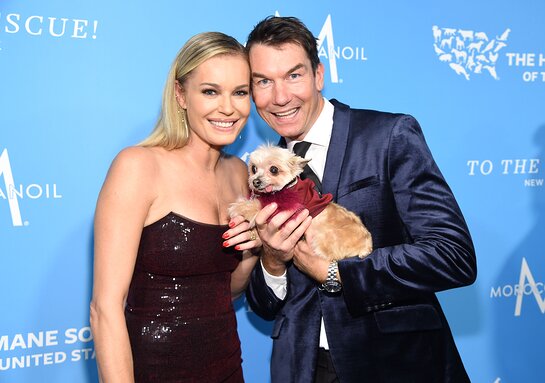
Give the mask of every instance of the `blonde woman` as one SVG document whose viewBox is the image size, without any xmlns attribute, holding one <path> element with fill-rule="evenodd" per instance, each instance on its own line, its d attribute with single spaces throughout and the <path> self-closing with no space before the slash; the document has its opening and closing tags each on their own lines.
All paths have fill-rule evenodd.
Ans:
<svg viewBox="0 0 545 383">
<path fill-rule="evenodd" d="M 91 305 L 91 320 L 100 378 L 104 382 L 242 382 L 241 355 L 235 315 L 231 301 L 243 292 L 257 258 L 249 251 L 262 245 L 254 231 L 248 230 L 247 223 L 233 222 L 230 230 L 227 206 L 239 196 L 247 194 L 247 171 L 244 162 L 221 151 L 223 147 L 233 142 L 245 124 L 250 112 L 250 69 L 244 47 L 233 38 L 218 32 L 207 32 L 192 37 L 179 52 L 170 70 L 164 91 L 161 115 L 152 134 L 137 146 L 123 149 L 113 161 L 99 196 L 95 216 L 95 248 L 93 297 Z"/>
</svg>

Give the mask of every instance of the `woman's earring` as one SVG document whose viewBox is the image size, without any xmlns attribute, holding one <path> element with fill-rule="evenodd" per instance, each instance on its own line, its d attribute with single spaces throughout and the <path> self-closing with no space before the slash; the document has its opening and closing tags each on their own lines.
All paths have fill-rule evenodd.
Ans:
<svg viewBox="0 0 545 383">
<path fill-rule="evenodd" d="M 179 103 L 178 96 L 179 95 L 176 95 L 177 107 L 177 112 L 181 119 L 182 123 L 185 123 L 185 119 L 184 114 L 181 107 Z"/>
<path fill-rule="evenodd" d="M 180 120 L 183 125 L 185 125 L 186 121 L 185 120 L 185 112 L 179 105 L 177 111 L 177 112 L 179 116 Z"/>
</svg>

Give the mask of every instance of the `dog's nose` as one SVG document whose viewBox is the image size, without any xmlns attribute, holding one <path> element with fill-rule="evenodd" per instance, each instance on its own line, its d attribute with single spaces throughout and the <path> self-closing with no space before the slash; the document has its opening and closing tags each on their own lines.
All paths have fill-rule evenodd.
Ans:
<svg viewBox="0 0 545 383">
<path fill-rule="evenodd" d="M 255 188 L 259 188 L 260 187 L 262 183 L 260 179 L 254 179 L 253 181 L 253 185 Z"/>
</svg>

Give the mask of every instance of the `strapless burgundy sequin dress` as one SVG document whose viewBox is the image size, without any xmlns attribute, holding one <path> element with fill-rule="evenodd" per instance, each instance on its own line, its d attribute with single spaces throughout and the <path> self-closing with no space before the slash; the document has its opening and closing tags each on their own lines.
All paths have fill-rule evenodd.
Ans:
<svg viewBox="0 0 545 383">
<path fill-rule="evenodd" d="M 230 288 L 230 275 L 241 260 L 241 253 L 222 247 L 222 235 L 228 226 L 203 224 L 173 213 L 169 214 L 143 229 L 134 272 L 128 294 L 125 315 L 131 344 L 136 382 L 189 382 L 210 383 L 225 382 L 236 383 L 243 382 L 241 363 L 241 354 L 235 315 L 231 301 Z"/>
</svg>

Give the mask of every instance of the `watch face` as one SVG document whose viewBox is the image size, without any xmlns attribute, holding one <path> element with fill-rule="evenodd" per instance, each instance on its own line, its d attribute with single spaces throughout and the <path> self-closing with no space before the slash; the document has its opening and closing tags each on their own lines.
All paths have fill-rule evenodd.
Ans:
<svg viewBox="0 0 545 383">
<path fill-rule="evenodd" d="M 336 281 L 325 281 L 322 286 L 326 292 L 333 293 L 339 292 L 342 288 L 342 286 L 340 282 Z"/>
</svg>

